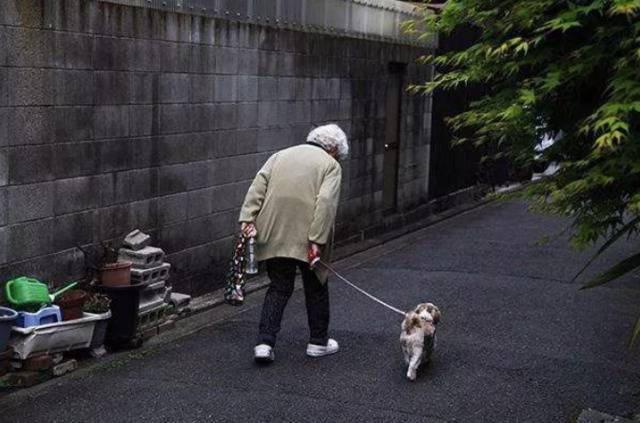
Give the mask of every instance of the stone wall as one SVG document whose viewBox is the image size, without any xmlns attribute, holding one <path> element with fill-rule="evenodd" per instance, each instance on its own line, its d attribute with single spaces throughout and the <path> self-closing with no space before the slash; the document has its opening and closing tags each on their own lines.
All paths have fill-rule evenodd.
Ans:
<svg viewBox="0 0 640 423">
<path fill-rule="evenodd" d="M 335 121 L 350 135 L 352 155 L 344 165 L 344 181 L 337 236 L 345 240 L 382 221 L 382 172 L 386 82 L 391 62 L 407 63 L 406 83 L 429 77 L 427 68 L 418 68 L 412 61 L 423 52 L 416 47 L 293 31 L 87 0 L 1 0 L 0 5 L 0 271 L 0 282 L 24 274 L 57 283 L 83 275 L 83 257 L 75 245 L 92 246 L 104 240 L 118 239 L 135 227 L 152 233 L 155 245 L 163 247 L 174 267 L 172 279 L 175 289 L 197 295 L 220 286 L 241 201 L 255 172 L 272 152 L 303 141 L 313 124 Z M 403 213 L 426 202 L 430 130 L 430 98 L 403 95 L 399 176 L 398 211 Z"/>
</svg>

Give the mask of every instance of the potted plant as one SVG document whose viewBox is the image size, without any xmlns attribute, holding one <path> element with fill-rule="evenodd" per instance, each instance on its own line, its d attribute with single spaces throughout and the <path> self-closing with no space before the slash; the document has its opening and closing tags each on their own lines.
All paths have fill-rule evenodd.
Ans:
<svg viewBox="0 0 640 423">
<path fill-rule="evenodd" d="M 91 341 L 90 348 L 94 356 L 100 356 L 104 354 L 103 346 L 105 341 L 109 320 L 111 316 L 110 308 L 111 304 L 111 299 L 106 295 L 98 293 L 93 293 L 88 296 L 83 308 L 84 312 L 99 315 L 101 318 L 96 324 Z"/>
<path fill-rule="evenodd" d="M 127 261 L 120 261 L 118 258 L 118 248 L 108 243 L 102 243 L 103 250 L 103 254 L 98 262 L 98 266 L 100 283 L 104 286 L 110 287 L 125 286 L 130 285 L 131 279 L 131 271 L 132 263 Z"/>
<path fill-rule="evenodd" d="M 83 317 L 83 307 L 90 295 L 84 290 L 75 289 L 65 293 L 54 302 L 60 307 L 63 321 L 79 319 Z"/>
</svg>

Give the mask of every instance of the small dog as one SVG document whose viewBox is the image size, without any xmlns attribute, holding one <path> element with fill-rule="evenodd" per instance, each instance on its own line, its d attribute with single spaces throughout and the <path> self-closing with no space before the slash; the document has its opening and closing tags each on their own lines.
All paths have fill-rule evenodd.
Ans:
<svg viewBox="0 0 640 423">
<path fill-rule="evenodd" d="M 433 303 L 421 303 L 414 310 L 407 313 L 401 327 L 402 331 L 400 337 L 401 346 L 404 354 L 405 363 L 408 365 L 407 378 L 412 381 L 416 379 L 417 370 L 422 363 L 428 363 L 435 346 L 436 327 L 441 317 L 440 310 Z"/>
</svg>

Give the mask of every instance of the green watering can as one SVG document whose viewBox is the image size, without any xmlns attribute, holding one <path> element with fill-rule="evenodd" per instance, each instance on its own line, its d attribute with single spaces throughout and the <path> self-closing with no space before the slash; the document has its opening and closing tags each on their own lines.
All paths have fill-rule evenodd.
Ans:
<svg viewBox="0 0 640 423">
<path fill-rule="evenodd" d="M 13 307 L 17 309 L 38 309 L 43 305 L 47 305 L 53 302 L 56 297 L 77 285 L 77 282 L 73 282 L 52 294 L 49 294 L 47 285 L 35 279 L 25 277 L 21 277 L 8 281 L 5 287 L 6 298 Z"/>
</svg>

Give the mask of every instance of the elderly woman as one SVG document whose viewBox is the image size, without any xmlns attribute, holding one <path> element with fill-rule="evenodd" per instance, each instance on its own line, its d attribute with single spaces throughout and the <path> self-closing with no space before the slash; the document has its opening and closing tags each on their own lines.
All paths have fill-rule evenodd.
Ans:
<svg viewBox="0 0 640 423">
<path fill-rule="evenodd" d="M 310 334 L 307 355 L 317 357 L 332 354 L 338 351 L 338 342 L 328 338 L 329 310 L 329 297 L 326 271 L 310 268 L 309 255 L 328 257 L 339 198 L 341 181 L 341 167 L 338 160 L 346 157 L 349 149 L 346 135 L 337 125 L 331 124 L 314 129 L 308 136 L 306 143 L 277 152 L 270 157 L 256 176 L 246 196 L 239 218 L 242 231 L 247 235 L 256 237 L 257 255 L 259 260 L 265 261 L 271 283 L 265 297 L 259 328 L 258 343 L 254 350 L 255 360 L 259 362 L 271 362 L 275 359 L 273 350 L 285 307 L 293 292 L 296 270 L 300 269 L 303 281 Z"/>
</svg>

